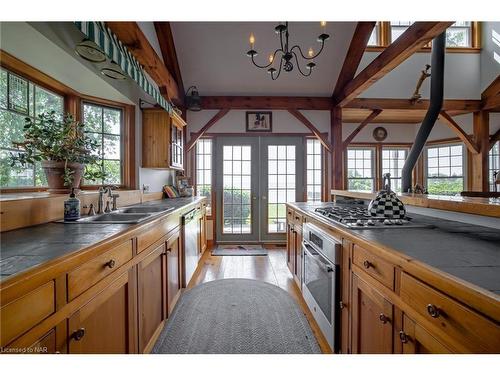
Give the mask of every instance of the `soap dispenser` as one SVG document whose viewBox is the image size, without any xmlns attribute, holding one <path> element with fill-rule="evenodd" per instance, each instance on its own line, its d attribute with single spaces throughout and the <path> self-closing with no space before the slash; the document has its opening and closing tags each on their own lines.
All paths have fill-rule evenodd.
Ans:
<svg viewBox="0 0 500 375">
<path fill-rule="evenodd" d="M 69 198 L 69 199 L 64 202 L 64 220 L 67 221 L 74 221 L 80 218 L 80 201 L 76 196 L 74 190 L 74 188 L 72 188 Z"/>
</svg>

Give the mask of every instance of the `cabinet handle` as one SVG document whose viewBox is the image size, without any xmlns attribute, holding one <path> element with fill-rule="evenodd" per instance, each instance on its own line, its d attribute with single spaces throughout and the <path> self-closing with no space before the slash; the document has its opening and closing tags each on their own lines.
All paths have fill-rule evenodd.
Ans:
<svg viewBox="0 0 500 375">
<path fill-rule="evenodd" d="M 399 333 L 399 337 L 401 342 L 404 344 L 406 344 L 408 342 L 408 338 L 407 334 L 403 331 L 401 330 Z"/>
<path fill-rule="evenodd" d="M 79 341 L 84 337 L 85 333 L 85 328 L 81 328 L 73 332 L 73 333 L 71 337 L 76 341 Z"/>
<path fill-rule="evenodd" d="M 441 314 L 441 310 L 439 308 L 432 304 L 428 304 L 427 307 L 427 311 L 430 316 L 434 318 L 438 318 Z"/>
<path fill-rule="evenodd" d="M 386 324 L 390 319 L 383 313 L 382 312 L 379 316 L 379 318 L 382 323 L 382 324 Z"/>
<path fill-rule="evenodd" d="M 115 267 L 116 263 L 117 262 L 113 259 L 109 260 L 105 265 L 105 267 L 107 267 L 111 269 Z"/>
<path fill-rule="evenodd" d="M 170 253 L 172 250 L 172 248 L 167 248 L 166 251 L 168 253 Z"/>
<path fill-rule="evenodd" d="M 373 264 L 367 260 L 366 259 L 363 263 L 363 265 L 365 269 L 370 269 L 368 268 L 373 267 Z"/>
</svg>

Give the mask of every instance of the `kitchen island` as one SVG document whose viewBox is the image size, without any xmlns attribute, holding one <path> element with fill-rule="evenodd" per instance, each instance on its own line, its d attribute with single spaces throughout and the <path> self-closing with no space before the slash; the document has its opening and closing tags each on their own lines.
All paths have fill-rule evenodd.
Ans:
<svg viewBox="0 0 500 375">
<path fill-rule="evenodd" d="M 341 353 L 391 353 L 432 352 L 439 353 L 500 352 L 500 298 L 499 294 L 500 278 L 500 235 L 497 229 L 439 219 L 423 215 L 412 214 L 414 224 L 422 225 L 411 228 L 392 226 L 388 228 L 348 228 L 314 211 L 319 207 L 342 205 L 331 203 L 287 203 L 289 266 L 299 286 L 303 278 L 302 251 L 301 243 L 305 225 L 316 225 L 342 244 L 340 310 Z"/>
</svg>

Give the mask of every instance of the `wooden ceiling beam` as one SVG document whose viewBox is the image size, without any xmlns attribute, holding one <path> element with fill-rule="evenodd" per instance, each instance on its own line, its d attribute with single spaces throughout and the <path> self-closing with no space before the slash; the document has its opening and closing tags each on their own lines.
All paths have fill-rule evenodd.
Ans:
<svg viewBox="0 0 500 375">
<path fill-rule="evenodd" d="M 489 149 L 491 150 L 495 143 L 500 140 L 500 127 L 494 134 L 490 136 L 490 140 L 489 141 L 490 145 Z"/>
<path fill-rule="evenodd" d="M 343 149 L 346 149 L 347 147 L 359 133 L 365 127 L 383 111 L 379 109 L 375 109 L 377 110 L 373 110 L 371 114 L 363 121 L 361 123 L 344 141 L 343 144 Z"/>
<path fill-rule="evenodd" d="M 332 145 L 328 141 L 321 133 L 303 114 L 297 110 L 293 109 L 291 109 L 287 110 L 305 126 L 310 130 L 326 149 L 330 152 L 332 151 Z"/>
<path fill-rule="evenodd" d="M 184 100 L 184 94 L 185 92 L 181 73 L 179 64 L 172 32 L 170 22 L 154 22 L 154 24 L 162 55 L 164 63 L 167 69 L 173 76 L 179 88 L 179 94 L 183 102 Z"/>
<path fill-rule="evenodd" d="M 481 95 L 482 105 L 482 110 L 500 110 L 500 75 L 497 75 L 496 79 L 494 79 L 490 85 L 485 89 Z"/>
<path fill-rule="evenodd" d="M 344 108 L 359 109 L 380 109 L 387 110 L 391 109 L 398 110 L 427 110 L 429 106 L 430 102 L 428 99 L 424 99 L 417 102 L 413 103 L 408 99 L 378 98 L 355 98 L 348 103 Z M 456 111 L 473 112 L 481 110 L 481 100 L 469 99 L 449 99 L 444 101 L 443 106 L 443 110 L 448 111 Z"/>
<path fill-rule="evenodd" d="M 457 135 L 464 143 L 470 152 L 474 154 L 478 154 L 480 150 L 476 142 L 472 141 L 467 134 L 453 119 L 453 118 L 444 111 L 441 111 L 438 119 L 446 125 L 457 134 Z"/>
<path fill-rule="evenodd" d="M 191 138 L 186 147 L 188 153 L 194 146 L 195 146 L 197 142 L 208 130 L 209 129 L 229 112 L 229 109 L 221 109 L 201 128 L 199 132 L 198 132 L 193 136 Z"/>
<path fill-rule="evenodd" d="M 355 30 L 347 53 L 333 92 L 333 97 L 336 97 L 340 95 L 346 85 L 354 78 L 364 53 L 370 37 L 377 22 L 358 22 Z"/>
<path fill-rule="evenodd" d="M 382 52 L 364 69 L 352 80 L 348 83 L 338 95 L 334 97 L 334 104 L 343 107 L 353 99 L 404 61 L 424 45 L 429 42 L 435 37 L 445 31 L 454 22 L 415 22 L 395 41 Z"/>
<path fill-rule="evenodd" d="M 144 68 L 144 69 L 158 85 L 163 96 L 177 105 L 182 103 L 182 97 L 181 92 L 175 80 L 160 58 L 156 53 L 146 37 L 136 22 L 106 22 L 106 25 L 129 50 L 137 60 Z"/>
<path fill-rule="evenodd" d="M 291 109 L 298 110 L 302 109 L 315 110 L 330 110 L 332 103 L 331 97 L 302 97 L 280 96 L 205 96 L 201 98 L 201 105 L 203 109 L 237 109 L 241 110 L 250 109 L 262 109 L 287 110 Z"/>
</svg>

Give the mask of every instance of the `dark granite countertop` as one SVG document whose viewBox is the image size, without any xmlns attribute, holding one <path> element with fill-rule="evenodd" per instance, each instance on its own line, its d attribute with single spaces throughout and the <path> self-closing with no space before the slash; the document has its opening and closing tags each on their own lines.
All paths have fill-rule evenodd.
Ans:
<svg viewBox="0 0 500 375">
<path fill-rule="evenodd" d="M 78 251 L 99 243 L 134 226 L 145 224 L 147 220 L 139 224 L 114 224 L 92 223 L 69 223 L 53 222 L 0 233 L 0 281 L 21 272 L 72 252 Z M 138 205 L 161 206 L 166 208 L 174 207 L 174 211 L 201 200 L 201 198 L 192 197 L 188 198 L 180 198 L 146 202 Z"/>
<path fill-rule="evenodd" d="M 469 224 L 411 213 L 412 221 L 433 226 L 426 228 L 407 228 L 393 227 L 386 229 L 365 229 L 351 230 L 343 228 L 355 236 L 359 236 L 368 241 L 375 242 L 395 250 L 407 256 L 492 292 L 500 295 L 500 230 L 483 226 Z M 334 203 L 322 204 L 294 203 L 292 204 L 316 217 L 320 216 L 314 213 L 314 207 L 332 205 Z"/>
</svg>

